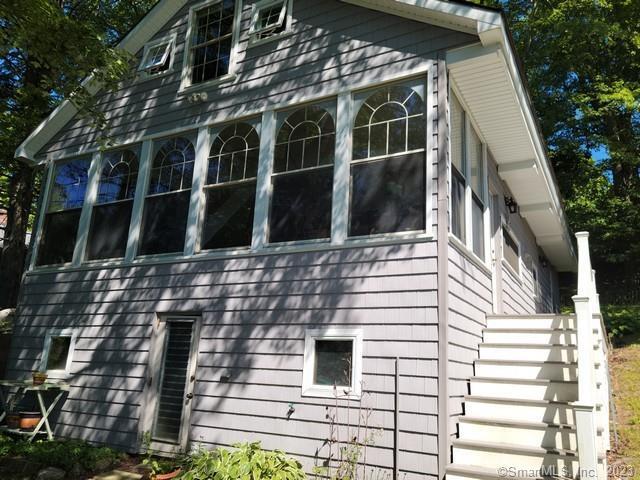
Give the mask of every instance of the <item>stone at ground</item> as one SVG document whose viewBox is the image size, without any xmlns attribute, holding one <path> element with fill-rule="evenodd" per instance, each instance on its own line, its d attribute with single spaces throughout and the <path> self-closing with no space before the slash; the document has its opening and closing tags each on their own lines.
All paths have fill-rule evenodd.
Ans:
<svg viewBox="0 0 640 480">
<path fill-rule="evenodd" d="M 60 480 L 64 479 L 66 475 L 66 471 L 53 467 L 48 467 L 39 471 L 37 476 L 37 480 Z"/>
<path fill-rule="evenodd" d="M 113 470 L 113 471 L 96 476 L 91 480 L 137 480 L 142 479 L 142 475 L 135 473 L 126 472 L 118 470 Z"/>
</svg>

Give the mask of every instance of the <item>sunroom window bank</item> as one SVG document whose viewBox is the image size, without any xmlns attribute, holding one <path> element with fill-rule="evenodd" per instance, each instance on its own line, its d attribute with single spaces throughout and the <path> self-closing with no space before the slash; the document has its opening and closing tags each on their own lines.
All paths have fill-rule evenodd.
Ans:
<svg viewBox="0 0 640 480">
<path fill-rule="evenodd" d="M 48 235 L 46 213 L 36 234 L 31 268 L 41 269 L 152 261 L 173 258 L 190 258 L 283 252 L 431 238 L 431 158 L 429 114 L 433 109 L 426 87 L 430 72 L 417 77 L 390 82 L 284 108 L 267 109 L 261 114 L 160 136 L 105 151 L 52 161 L 49 168 L 57 171 L 61 164 L 83 164 L 87 180 L 73 188 L 82 189 L 76 231 L 67 234 L 68 254 L 57 261 L 43 261 L 42 247 L 57 240 Z M 388 202 L 390 206 L 376 213 L 375 205 L 366 205 L 366 190 L 396 192 Z M 367 135 L 377 142 L 382 126 L 388 139 L 380 156 L 363 152 L 362 143 Z M 96 231 L 106 231 L 108 210 L 115 212 L 113 219 L 115 245 L 104 245 Z M 51 205 L 56 175 L 49 172 L 44 201 Z M 402 142 L 391 142 L 394 125 L 403 129 Z M 371 212 L 370 226 L 357 221 L 368 208 Z M 170 232 L 169 245 L 154 245 L 155 240 Z M 401 222 L 385 221 L 400 212 Z M 365 170 L 373 168 L 383 175 L 367 175 Z M 184 200 L 177 203 L 168 198 L 176 196 Z M 351 112 L 338 118 L 337 111 Z M 358 142 L 353 141 L 357 123 Z M 259 195 L 266 185 L 267 195 Z M 379 123 L 374 115 L 385 117 Z M 291 204 L 289 212 L 281 206 Z"/>
</svg>

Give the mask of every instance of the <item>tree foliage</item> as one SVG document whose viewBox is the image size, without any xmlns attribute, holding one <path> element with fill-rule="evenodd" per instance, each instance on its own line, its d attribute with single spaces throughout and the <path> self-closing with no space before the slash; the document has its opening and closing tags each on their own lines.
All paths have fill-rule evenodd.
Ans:
<svg viewBox="0 0 640 480">
<path fill-rule="evenodd" d="M 569 223 L 574 230 L 589 230 L 592 234 L 592 242 L 596 267 L 605 275 L 602 282 L 615 284 L 616 278 L 635 275 L 640 264 L 640 3 L 636 0 L 477 0 L 476 3 L 502 7 L 512 30 L 515 43 L 524 65 L 534 103 L 566 204 Z M 604 153 L 604 158 L 594 159 L 591 153 L 596 150 Z"/>
<path fill-rule="evenodd" d="M 98 114 L 82 82 L 90 73 L 107 88 L 113 88 L 129 72 L 130 57 L 114 46 L 123 36 L 154 4 L 154 0 L 3 0 L 0 4 L 0 208 L 8 209 L 8 224 L 0 269 L 0 307 L 15 305 L 16 296 L 25 256 L 25 237 L 34 199 L 39 183 L 34 170 L 14 159 L 14 151 L 61 100 L 68 99 L 74 102 L 84 114 L 91 115 L 97 127 L 102 126 L 103 119 Z"/>
</svg>

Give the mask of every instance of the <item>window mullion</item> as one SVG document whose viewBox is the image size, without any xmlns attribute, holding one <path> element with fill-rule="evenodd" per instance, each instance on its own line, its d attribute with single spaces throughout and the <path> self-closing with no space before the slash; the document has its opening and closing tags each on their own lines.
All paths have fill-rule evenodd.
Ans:
<svg viewBox="0 0 640 480">
<path fill-rule="evenodd" d="M 210 137 L 208 127 L 201 127 L 198 131 L 195 153 L 194 170 L 191 192 L 188 218 L 187 223 L 185 244 L 184 251 L 185 256 L 193 255 L 197 249 L 199 242 L 198 240 L 201 233 L 198 227 L 201 207 L 205 203 L 201 201 L 203 186 L 206 176 L 206 171 L 208 158 L 210 147 Z"/>
<path fill-rule="evenodd" d="M 142 145 L 139 163 L 139 167 L 133 206 L 125 256 L 125 262 L 131 262 L 135 257 L 137 252 L 140 237 L 142 220 L 145 196 L 146 196 L 152 159 L 153 144 L 153 140 L 145 140 Z"/>
<path fill-rule="evenodd" d="M 29 263 L 29 270 L 33 269 L 36 265 L 39 245 L 42 237 L 42 230 L 44 226 L 44 221 L 49 204 L 50 191 L 54 180 L 55 162 L 49 161 L 45 168 L 43 187 L 38 212 L 35 232 L 31 240 L 31 257 Z"/>
<path fill-rule="evenodd" d="M 273 165 L 274 149 L 276 130 L 276 116 L 273 110 L 263 112 L 261 125 L 259 159 L 256 190 L 256 200 L 251 249 L 256 250 L 263 248 L 267 241 L 267 236 L 269 205 L 271 186 L 271 174 Z"/>
<path fill-rule="evenodd" d="M 87 242 L 88 232 L 90 227 L 92 210 L 95 203 L 100 175 L 100 168 L 102 156 L 99 151 L 93 154 L 91 163 L 88 174 L 87 188 L 84 199 L 80 218 L 78 228 L 72 262 L 72 266 L 79 266 L 84 259 Z"/>
<path fill-rule="evenodd" d="M 338 96 L 337 103 L 335 148 L 332 211 L 331 240 L 335 244 L 343 244 L 347 237 L 348 231 L 347 227 L 349 215 L 349 194 L 350 166 L 352 143 L 352 99 L 350 93 L 343 93 Z"/>
</svg>

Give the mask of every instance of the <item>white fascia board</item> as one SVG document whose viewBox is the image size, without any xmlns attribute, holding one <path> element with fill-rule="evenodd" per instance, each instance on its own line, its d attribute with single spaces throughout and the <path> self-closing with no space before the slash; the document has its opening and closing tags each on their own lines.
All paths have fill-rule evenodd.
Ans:
<svg viewBox="0 0 640 480">
<path fill-rule="evenodd" d="M 37 153 L 77 114 L 78 110 L 70 100 L 65 100 L 56 107 L 51 113 L 19 146 L 16 150 L 14 156 L 30 164 L 44 163 L 44 160 L 36 160 Z M 161 28 L 186 4 L 188 0 L 160 0 L 152 9 L 125 37 L 117 47 L 131 54 L 137 53 L 153 36 Z M 81 83 L 91 95 L 97 94 L 103 86 L 91 75 Z"/>
</svg>

